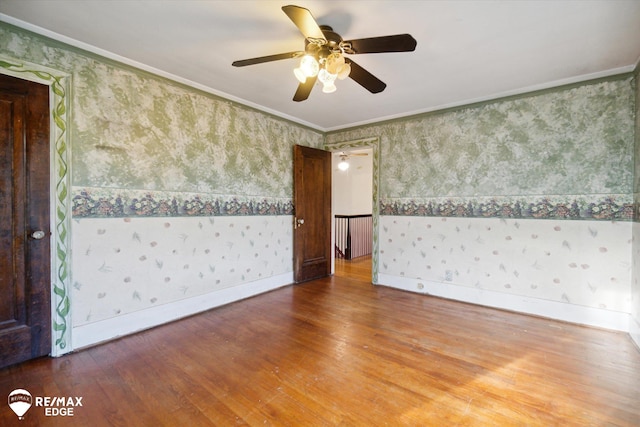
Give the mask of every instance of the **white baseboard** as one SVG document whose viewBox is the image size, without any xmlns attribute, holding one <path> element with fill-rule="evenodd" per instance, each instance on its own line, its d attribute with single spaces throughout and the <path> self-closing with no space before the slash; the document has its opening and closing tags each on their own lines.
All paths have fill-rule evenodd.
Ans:
<svg viewBox="0 0 640 427">
<path fill-rule="evenodd" d="M 461 286 L 445 282 L 435 282 L 388 275 L 379 274 L 379 284 L 412 292 L 421 293 L 474 304 L 524 313 L 579 324 L 626 332 L 630 332 L 631 316 L 627 313 L 570 304 L 479 289 L 471 287 Z"/>
<path fill-rule="evenodd" d="M 444 282 L 433 282 L 388 275 L 379 274 L 378 285 L 465 302 L 545 317 L 574 323 L 627 332 L 640 349 L 640 324 L 627 313 L 618 312 L 496 292 L 456 285 Z M 233 302 L 247 298 L 285 286 L 293 283 L 293 272 L 269 278 L 156 307 L 76 327 L 72 331 L 73 351 L 137 332 Z"/>
<path fill-rule="evenodd" d="M 279 288 L 293 283 L 293 273 L 291 272 L 229 288 L 155 307 L 96 322 L 74 327 L 71 335 L 73 350 L 93 345 L 150 328 L 217 307 Z"/>
</svg>

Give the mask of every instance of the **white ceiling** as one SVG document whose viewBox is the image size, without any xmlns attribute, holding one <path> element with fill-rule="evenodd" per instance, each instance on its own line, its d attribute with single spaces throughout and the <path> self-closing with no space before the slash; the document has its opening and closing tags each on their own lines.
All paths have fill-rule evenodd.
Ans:
<svg viewBox="0 0 640 427">
<path fill-rule="evenodd" d="M 392 1 L 209 0 L 0 0 L 0 20 L 4 21 L 157 73 L 322 131 L 327 131 L 545 88 L 634 70 L 640 56 L 640 0 L 438 1 Z M 319 87 L 314 88 L 308 100 L 299 103 L 292 101 L 298 83 L 292 72 L 298 61 L 290 59 L 238 68 L 231 66 L 232 61 L 304 49 L 304 37 L 280 8 L 288 3 L 308 8 L 319 23 L 329 25 L 346 40 L 404 33 L 409 33 L 418 41 L 415 52 L 353 55 L 351 59 L 388 84 L 384 92 L 371 94 L 351 79 L 336 82 L 338 89 L 334 94 L 324 94 Z"/>
</svg>

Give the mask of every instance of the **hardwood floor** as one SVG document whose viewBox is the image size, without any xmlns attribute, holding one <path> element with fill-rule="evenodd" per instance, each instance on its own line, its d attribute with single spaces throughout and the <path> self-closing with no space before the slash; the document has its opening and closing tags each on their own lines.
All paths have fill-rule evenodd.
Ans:
<svg viewBox="0 0 640 427">
<path fill-rule="evenodd" d="M 339 277 L 348 278 L 371 283 L 372 271 L 372 259 L 370 255 L 368 256 L 359 257 L 352 260 L 336 259 L 335 262 L 335 275 Z"/>
<path fill-rule="evenodd" d="M 0 425 L 121 426 L 174 426 L 287 425 L 296 426 L 461 425 L 568 426 L 607 425 L 636 426 L 640 424 L 640 353 L 626 334 L 579 326 L 370 285 L 370 261 L 356 260 L 328 278 L 288 287 L 56 359 L 42 358 L 0 370 L 0 393 L 5 397 L 15 388 L 25 388 L 34 396 L 82 396 L 82 406 L 74 408 L 74 417 L 45 417 L 43 407 L 32 407 L 21 422 L 5 404 L 0 404 Z"/>
</svg>

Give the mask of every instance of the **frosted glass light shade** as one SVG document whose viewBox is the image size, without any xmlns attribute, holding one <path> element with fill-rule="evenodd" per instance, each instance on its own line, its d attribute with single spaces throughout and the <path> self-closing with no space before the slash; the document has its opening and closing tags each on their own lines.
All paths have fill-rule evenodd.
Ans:
<svg viewBox="0 0 640 427">
<path fill-rule="evenodd" d="M 303 72 L 306 77 L 314 77 L 318 75 L 319 67 L 318 61 L 314 57 L 310 55 L 305 55 L 301 60 L 299 69 Z"/>
<path fill-rule="evenodd" d="M 325 67 L 327 71 L 331 74 L 338 74 L 340 70 L 345 63 L 344 57 L 338 53 L 331 53 L 326 59 L 326 63 Z"/>
<path fill-rule="evenodd" d="M 347 78 L 349 76 L 351 69 L 351 68 L 350 64 L 346 63 L 344 64 L 343 64 L 338 73 L 338 78 L 339 80 L 343 80 Z"/>
<path fill-rule="evenodd" d="M 326 85 L 331 84 L 336 80 L 337 76 L 337 74 L 331 74 L 330 72 L 323 68 L 318 73 L 318 80 L 324 84 Z"/>
<path fill-rule="evenodd" d="M 337 87 L 332 83 L 327 83 L 329 84 L 324 84 L 322 89 L 323 93 L 332 93 L 336 91 L 337 89 Z"/>
</svg>

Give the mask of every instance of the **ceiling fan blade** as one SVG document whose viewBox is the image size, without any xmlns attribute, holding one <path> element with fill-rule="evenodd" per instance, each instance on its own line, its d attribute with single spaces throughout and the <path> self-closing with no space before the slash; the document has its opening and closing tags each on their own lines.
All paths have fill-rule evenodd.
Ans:
<svg viewBox="0 0 640 427">
<path fill-rule="evenodd" d="M 280 60 L 287 59 L 296 58 L 304 55 L 304 52 L 297 51 L 295 52 L 291 52 L 272 55 L 242 60 L 235 61 L 231 64 L 236 67 L 240 67 L 262 63 Z"/>
<path fill-rule="evenodd" d="M 373 75 L 350 59 L 345 57 L 346 62 L 350 63 L 351 69 L 349 76 L 352 79 L 372 93 L 377 93 L 381 92 L 386 88 L 386 84 Z"/>
<path fill-rule="evenodd" d="M 311 13 L 308 9 L 293 5 L 282 6 L 282 9 L 285 13 L 299 29 L 306 39 L 322 41 L 326 44 L 326 39 L 322 31 Z"/>
<path fill-rule="evenodd" d="M 316 77 L 308 77 L 304 83 L 300 83 L 293 98 L 294 101 L 298 102 L 306 100 L 309 96 L 317 79 L 317 75 Z"/>
<path fill-rule="evenodd" d="M 416 40 L 409 34 L 401 34 L 395 35 L 359 39 L 344 41 L 340 44 L 345 47 L 345 52 L 352 54 L 377 53 L 392 52 L 401 52 L 414 51 L 417 44 Z"/>
</svg>

